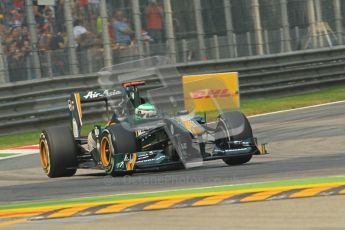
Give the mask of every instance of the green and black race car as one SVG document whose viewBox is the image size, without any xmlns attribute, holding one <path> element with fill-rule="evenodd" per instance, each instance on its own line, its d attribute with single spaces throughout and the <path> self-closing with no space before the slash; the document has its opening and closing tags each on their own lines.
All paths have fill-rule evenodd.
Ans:
<svg viewBox="0 0 345 230">
<path fill-rule="evenodd" d="M 183 111 L 172 117 L 157 112 L 155 106 L 145 101 L 139 94 L 139 86 L 143 85 L 145 81 L 134 81 L 122 84 L 122 88 L 110 90 L 97 90 L 72 94 L 68 104 L 71 116 L 72 129 L 68 127 L 51 127 L 43 130 L 39 140 L 41 164 L 48 177 L 61 177 L 74 175 L 79 168 L 95 168 L 100 169 L 113 176 L 129 174 L 145 170 L 200 166 L 203 161 L 222 159 L 227 165 L 237 165 L 247 163 L 254 154 L 266 154 L 265 145 L 257 145 L 249 122 L 245 115 L 238 111 L 220 113 L 216 122 L 209 124 L 204 117 L 189 114 Z M 105 102 L 107 109 L 109 100 L 117 99 L 118 110 L 113 115 L 105 127 L 97 126 L 85 137 L 81 136 L 83 109 L 83 104 Z"/>
</svg>

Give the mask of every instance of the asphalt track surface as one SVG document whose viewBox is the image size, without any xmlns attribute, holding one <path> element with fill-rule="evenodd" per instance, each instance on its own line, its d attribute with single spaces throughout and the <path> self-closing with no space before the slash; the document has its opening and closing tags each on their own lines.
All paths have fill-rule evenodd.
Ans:
<svg viewBox="0 0 345 230">
<path fill-rule="evenodd" d="M 103 172 L 94 170 L 79 170 L 76 176 L 69 178 L 48 179 L 40 169 L 39 155 L 31 155 L 0 161 L 0 204 L 18 201 L 28 201 L 95 196 L 111 194 L 131 193 L 151 191 L 158 191 L 185 188 L 264 181 L 270 181 L 293 178 L 302 178 L 345 174 L 345 147 L 344 143 L 345 133 L 345 102 L 329 105 L 256 117 L 250 119 L 254 132 L 261 142 L 269 143 L 268 148 L 271 154 L 264 156 L 255 156 L 247 165 L 228 167 L 221 161 L 208 162 L 202 167 L 188 170 L 142 173 L 127 177 L 113 178 L 106 176 Z"/>
</svg>

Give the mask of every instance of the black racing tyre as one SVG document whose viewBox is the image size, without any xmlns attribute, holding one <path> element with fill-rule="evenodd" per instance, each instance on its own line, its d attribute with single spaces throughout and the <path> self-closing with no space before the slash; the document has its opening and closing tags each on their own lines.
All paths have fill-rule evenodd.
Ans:
<svg viewBox="0 0 345 230">
<path fill-rule="evenodd" d="M 226 112 L 220 115 L 216 130 L 215 140 L 217 147 L 222 148 L 233 148 L 226 143 L 229 141 L 234 141 L 238 140 L 238 141 L 250 138 L 253 138 L 253 134 L 251 126 L 248 120 L 242 112 L 236 111 Z M 252 157 L 252 154 L 242 156 L 230 157 L 223 159 L 224 162 L 229 165 L 238 165 L 243 164 L 249 162 Z"/>
<path fill-rule="evenodd" d="M 120 123 L 122 124 L 117 124 L 107 127 L 103 132 L 101 136 L 100 147 L 100 160 L 107 174 L 114 176 L 121 176 L 127 173 L 123 173 L 115 172 L 115 164 L 119 162 L 114 162 L 114 158 L 112 156 L 118 153 L 133 153 L 137 152 L 137 142 L 136 138 L 135 133 L 130 130 L 129 124 L 125 123 Z"/>
<path fill-rule="evenodd" d="M 231 166 L 244 164 L 250 161 L 252 157 L 252 155 L 246 155 L 244 156 L 236 157 L 232 157 L 223 159 L 223 160 L 227 165 Z"/>
<path fill-rule="evenodd" d="M 71 130 L 67 127 L 51 127 L 42 131 L 39 142 L 41 163 L 43 170 L 47 176 L 51 178 L 72 176 L 76 173 L 77 169 L 77 153 L 78 149 L 73 135 Z"/>
</svg>

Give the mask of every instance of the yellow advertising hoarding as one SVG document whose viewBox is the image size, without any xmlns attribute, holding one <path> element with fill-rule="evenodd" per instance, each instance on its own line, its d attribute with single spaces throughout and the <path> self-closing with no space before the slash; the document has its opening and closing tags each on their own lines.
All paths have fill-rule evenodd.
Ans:
<svg viewBox="0 0 345 230">
<path fill-rule="evenodd" d="M 226 111 L 240 108 L 240 97 L 239 93 L 238 72 L 227 72 L 225 73 L 218 73 L 198 75 L 191 75 L 183 76 L 183 84 L 184 96 L 185 108 L 190 112 L 201 112 L 222 111 Z"/>
</svg>

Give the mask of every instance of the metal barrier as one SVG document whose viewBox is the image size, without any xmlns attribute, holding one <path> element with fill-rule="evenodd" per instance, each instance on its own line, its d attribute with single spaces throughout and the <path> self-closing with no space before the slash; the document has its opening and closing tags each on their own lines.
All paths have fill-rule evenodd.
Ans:
<svg viewBox="0 0 345 230">
<path fill-rule="evenodd" d="M 181 64 L 176 66 L 181 75 L 190 74 L 235 71 L 240 73 L 240 84 L 241 98 L 258 98 L 285 95 L 313 90 L 345 82 L 345 46 L 340 47 L 296 52 L 285 54 L 269 55 L 258 57 L 241 58 L 217 61 L 195 62 L 188 64 Z M 8 84 L 0 87 L 0 135 L 37 129 L 49 125 L 68 122 L 67 100 L 71 92 L 99 88 L 97 73 L 85 75 L 56 77 Z M 104 111 L 99 105 L 85 107 L 84 113 L 87 121 L 98 120 Z M 144 89 L 160 88 L 161 84 L 157 77 L 150 76 Z M 170 80 L 180 84 L 180 77 L 172 76 Z M 175 95 L 181 103 L 183 95 Z M 160 69 L 168 68 L 164 66 Z M 166 99 L 162 99 L 163 104 Z"/>
</svg>

